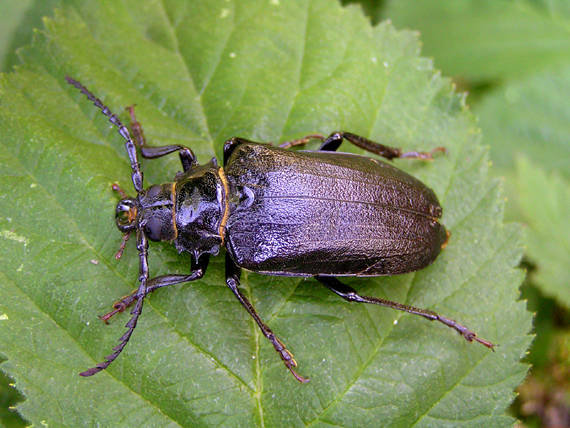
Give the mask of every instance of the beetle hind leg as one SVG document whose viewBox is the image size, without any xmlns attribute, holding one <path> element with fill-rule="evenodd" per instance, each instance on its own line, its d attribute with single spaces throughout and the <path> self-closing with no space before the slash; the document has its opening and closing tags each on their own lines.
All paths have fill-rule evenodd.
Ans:
<svg viewBox="0 0 570 428">
<path fill-rule="evenodd" d="M 484 339 L 478 337 L 477 334 L 461 324 L 453 320 L 438 314 L 432 311 L 419 308 L 379 298 L 359 295 L 353 288 L 343 283 L 334 277 L 322 276 L 316 276 L 315 278 L 333 292 L 349 302 L 354 302 L 374 304 L 387 307 L 421 316 L 431 321 L 438 321 L 447 326 L 454 329 L 460 334 L 469 342 L 475 341 L 493 350 L 496 345 Z"/>
<path fill-rule="evenodd" d="M 325 137 L 323 135 L 319 134 L 310 134 L 301 138 L 284 142 L 279 144 L 280 149 L 281 148 L 288 149 L 295 146 L 305 145 L 306 144 L 310 141 L 312 140 L 316 140 L 325 141 Z"/>
<path fill-rule="evenodd" d="M 335 132 L 325 139 L 320 148 L 320 150 L 329 151 L 336 151 L 342 142 L 346 140 L 356 146 L 367 151 L 378 155 L 390 160 L 394 158 L 416 158 L 424 160 L 433 160 L 433 155 L 437 152 L 444 152 L 447 150 L 443 147 L 438 147 L 429 152 L 419 152 L 415 151 L 409 152 L 403 152 L 401 149 L 384 145 L 373 141 L 361 136 L 348 132 Z"/>
<path fill-rule="evenodd" d="M 304 145 L 310 141 L 315 139 L 323 142 L 318 150 L 325 151 L 337 151 L 344 139 L 352 144 L 367 151 L 381 156 L 390 160 L 394 158 L 416 158 L 424 160 L 432 160 L 435 153 L 447 151 L 444 147 L 437 147 L 429 152 L 421 152 L 417 151 L 403 152 L 401 149 L 384 145 L 373 141 L 361 136 L 348 132 L 334 132 L 325 138 L 322 134 L 310 134 L 298 139 L 287 141 L 279 144 L 280 148 L 288 149 L 292 147 Z"/>
<path fill-rule="evenodd" d="M 287 368 L 300 383 L 305 383 L 310 381 L 297 373 L 294 369 L 298 365 L 292 353 L 288 350 L 284 344 L 261 319 L 252 305 L 247 298 L 243 295 L 239 289 L 240 279 L 240 270 L 226 253 L 226 282 L 228 286 L 232 291 L 257 324 L 265 337 L 271 342 L 274 348 L 280 356 L 283 362 Z"/>
</svg>

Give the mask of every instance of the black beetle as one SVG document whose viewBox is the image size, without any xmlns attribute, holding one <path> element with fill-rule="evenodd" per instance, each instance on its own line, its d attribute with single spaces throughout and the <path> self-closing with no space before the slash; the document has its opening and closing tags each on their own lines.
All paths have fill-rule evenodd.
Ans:
<svg viewBox="0 0 570 428">
<path fill-rule="evenodd" d="M 222 247 L 226 247 L 226 283 L 272 344 L 291 373 L 301 382 L 309 381 L 295 372 L 296 361 L 283 343 L 260 318 L 251 304 L 238 288 L 241 268 L 264 274 L 313 277 L 346 301 L 383 305 L 438 321 L 456 330 L 468 341 L 476 341 L 491 349 L 495 346 L 457 322 L 430 311 L 374 297 L 361 296 L 352 288 L 339 281 L 336 276 L 375 276 L 400 274 L 419 270 L 433 262 L 447 242 L 449 235 L 439 221 L 442 211 L 434 192 L 417 179 L 387 163 L 363 156 L 335 152 L 343 140 L 388 159 L 408 158 L 432 159 L 432 153 L 418 152 L 403 153 L 400 149 L 385 146 L 348 132 L 335 132 L 327 138 L 316 134 L 282 144 L 278 147 L 233 137 L 225 142 L 223 167 L 219 167 L 215 158 L 205 165 L 199 165 L 191 149 L 180 145 L 149 147 L 145 145 L 143 132 L 130 106 L 131 126 L 136 143 L 131 138 L 128 130 L 104 104 L 76 80 L 66 76 L 67 82 L 76 87 L 106 115 L 124 139 L 132 170 L 132 179 L 137 196 L 131 199 L 116 184 L 112 187 L 123 196 L 116 208 L 116 225 L 123 234 L 123 241 L 116 257 L 120 257 L 130 233 L 136 234 L 140 265 L 139 288 L 114 304 L 114 310 L 101 317 L 105 321 L 134 303 L 127 329 L 112 353 L 103 362 L 79 374 L 88 377 L 106 368 L 122 351 L 134 331 L 146 295 L 158 288 L 199 279 L 204 275 L 211 255 L 217 255 Z M 193 256 L 189 275 L 167 275 L 150 278 L 147 257 L 148 239 L 173 242 L 179 252 L 187 251 Z M 156 158 L 175 152 L 179 153 L 183 169 L 172 182 L 145 188 L 136 150 L 145 158 Z M 310 139 L 320 139 L 322 143 L 318 151 L 292 151 L 287 148 L 307 143 Z"/>
</svg>

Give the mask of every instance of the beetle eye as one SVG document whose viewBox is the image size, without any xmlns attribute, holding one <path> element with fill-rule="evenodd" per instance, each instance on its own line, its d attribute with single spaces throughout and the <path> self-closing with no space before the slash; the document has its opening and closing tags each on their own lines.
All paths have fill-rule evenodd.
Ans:
<svg viewBox="0 0 570 428">
<path fill-rule="evenodd" d="M 118 224 L 122 226 L 125 226 L 129 224 L 129 212 L 128 210 L 124 211 L 125 210 L 121 210 L 116 213 L 116 219 Z"/>
<path fill-rule="evenodd" d="M 126 232 L 132 229 L 134 225 L 136 219 L 137 213 L 136 207 L 133 201 L 129 199 L 123 199 L 117 204 L 116 211 L 116 222 L 117 226 L 122 232 Z"/>
</svg>

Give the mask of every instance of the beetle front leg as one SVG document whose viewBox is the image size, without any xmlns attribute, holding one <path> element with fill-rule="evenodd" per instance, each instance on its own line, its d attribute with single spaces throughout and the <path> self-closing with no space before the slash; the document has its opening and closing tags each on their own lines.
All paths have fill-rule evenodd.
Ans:
<svg viewBox="0 0 570 428">
<path fill-rule="evenodd" d="M 298 366 L 292 354 L 283 343 L 261 319 L 254 308 L 246 297 L 239 291 L 240 277 L 240 268 L 238 268 L 226 252 L 226 282 L 229 287 L 260 328 L 264 336 L 271 342 L 287 368 L 299 382 L 304 383 L 310 381 L 297 373 L 293 368 Z"/>
<path fill-rule="evenodd" d="M 192 269 L 190 275 L 165 275 L 156 277 L 148 280 L 145 292 L 145 296 L 157 289 L 163 287 L 196 280 L 200 279 L 204 276 L 209 260 L 209 255 L 205 254 L 199 259 L 198 263 L 192 262 Z M 109 319 L 118 313 L 122 312 L 136 301 L 138 289 L 136 289 L 130 294 L 125 296 L 113 304 L 113 310 L 99 317 L 103 321 L 107 324 Z"/>
<path fill-rule="evenodd" d="M 197 165 L 197 161 L 196 157 L 190 148 L 180 145 L 174 145 L 151 147 L 146 146 L 146 139 L 145 139 L 141 124 L 137 120 L 134 111 L 134 105 L 132 105 L 127 107 L 131 120 L 130 126 L 133 133 L 136 144 L 140 149 L 142 157 L 150 159 L 158 158 L 169 154 L 178 151 L 184 172 Z"/>
<path fill-rule="evenodd" d="M 421 316 L 432 321 L 438 321 L 449 327 L 454 329 L 460 334 L 469 342 L 476 341 L 493 350 L 496 345 L 484 339 L 477 337 L 477 335 L 466 327 L 455 321 L 438 314 L 432 311 L 419 308 L 394 302 L 384 299 L 373 297 L 359 295 L 353 288 L 343 283 L 334 277 L 320 276 L 314 277 L 333 292 L 349 302 L 354 302 L 374 304 L 392 308 L 398 310 Z"/>
<path fill-rule="evenodd" d="M 444 152 L 447 150 L 443 147 L 438 147 L 429 152 L 403 152 L 401 149 L 388 146 L 378 143 L 361 136 L 347 132 L 334 132 L 324 141 L 319 150 L 330 151 L 336 151 L 344 139 L 348 141 L 354 145 L 367 151 L 381 156 L 390 160 L 394 158 L 416 158 L 426 160 L 433 160 L 433 154 L 437 152 Z"/>
</svg>

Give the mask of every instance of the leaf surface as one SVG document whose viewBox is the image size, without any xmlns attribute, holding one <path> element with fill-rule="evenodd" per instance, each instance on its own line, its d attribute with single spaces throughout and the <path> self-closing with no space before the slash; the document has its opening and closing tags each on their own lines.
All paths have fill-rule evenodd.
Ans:
<svg viewBox="0 0 570 428">
<path fill-rule="evenodd" d="M 518 198 L 516 202 L 520 217 L 528 224 L 528 257 L 537 264 L 536 270 L 532 272 L 532 277 L 544 293 L 556 298 L 561 303 L 570 309 L 570 274 L 568 270 L 570 249 L 570 228 L 567 223 L 570 216 L 570 183 L 559 175 L 556 171 L 547 174 L 531 160 L 522 156 L 517 159 L 515 181 Z"/>
<path fill-rule="evenodd" d="M 22 54 L 24 63 L 15 74 L 2 75 L 0 83 L 0 184 L 11 192 L 0 194 L 0 296 L 0 348 L 6 360 L 1 366 L 26 398 L 17 408 L 29 422 L 54 426 L 100 425 L 105 426 L 323 426 L 327 425 L 446 426 L 512 425 L 505 411 L 528 368 L 519 361 L 529 344 L 530 315 L 516 299 L 523 273 L 515 268 L 521 256 L 521 233 L 518 225 L 502 223 L 503 203 L 499 186 L 488 178 L 487 151 L 480 146 L 480 134 L 462 99 L 419 53 L 417 36 L 384 23 L 372 28 L 357 7 L 343 8 L 329 1 L 266 2 L 165 2 L 66 2 Z M 146 299 L 143 314 L 129 345 L 109 369 L 88 380 L 76 374 L 102 360 L 123 332 L 124 313 L 107 326 L 96 319 L 117 298 L 130 292 L 136 284 L 138 261 L 132 241 L 120 263 L 112 258 L 121 239 L 112 221 L 116 198 L 109 186 L 118 179 L 127 189 L 131 173 L 121 139 L 93 105 L 63 80 L 66 73 L 80 80 L 127 122 L 123 107 L 134 104 L 149 145 L 183 144 L 192 147 L 202 163 L 221 154 L 224 140 L 234 135 L 262 141 L 282 141 L 313 133 L 346 129 L 407 150 L 447 146 L 449 153 L 430 163 L 400 161 L 396 163 L 434 188 L 444 208 L 444 224 L 454 233 L 448 247 L 432 266 L 416 273 L 395 277 L 346 280 L 361 292 L 438 311 L 464 323 L 484 337 L 501 345 L 495 353 L 468 343 L 444 327 L 387 309 L 348 304 L 310 280 L 270 277 L 244 272 L 241 286 L 262 317 L 295 355 L 301 373 L 312 378 L 308 385 L 299 385 L 286 371 L 281 361 L 224 283 L 223 257 L 214 258 L 203 280 L 158 291 Z M 151 244 L 150 263 L 152 275 L 189 272 L 190 260 L 167 244 Z M 169 181 L 180 168 L 177 157 L 143 162 L 146 184 Z"/>
<path fill-rule="evenodd" d="M 506 192 L 510 202 L 507 209 L 508 216 L 524 222 L 528 227 L 528 257 L 537 266 L 531 277 L 544 292 L 557 298 L 565 307 L 570 307 L 570 278 L 568 273 L 570 242 L 570 226 L 567 220 L 570 214 L 570 200 L 568 192 L 570 185 L 570 109 L 567 100 L 570 90 L 570 65 L 557 70 L 547 70 L 509 83 L 503 88 L 490 92 L 474 110 L 479 114 L 481 126 L 485 129 L 485 141 L 492 144 L 491 154 L 499 172 L 506 176 Z"/>
<path fill-rule="evenodd" d="M 409 28 L 420 31 L 425 48 L 425 54 L 435 58 L 436 65 L 449 74 L 472 82 L 501 81 L 514 77 L 519 77 L 546 68 L 568 63 L 570 52 L 570 9 L 566 0 L 543 1 L 519 0 L 510 1 L 502 0 L 466 0 L 462 1 L 446 0 L 439 1 L 427 0 L 391 0 L 381 12 L 382 18 L 391 18 L 397 28 Z"/>
</svg>

